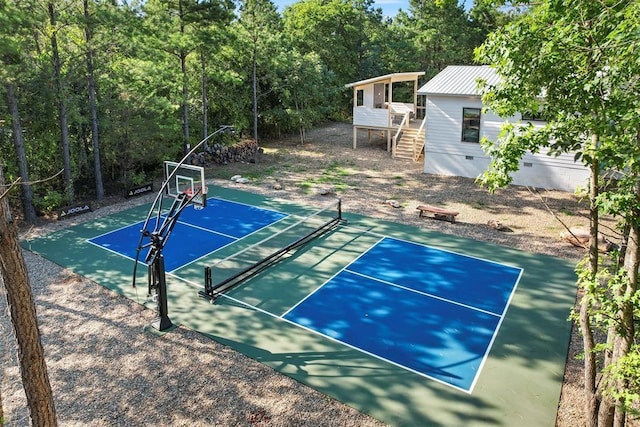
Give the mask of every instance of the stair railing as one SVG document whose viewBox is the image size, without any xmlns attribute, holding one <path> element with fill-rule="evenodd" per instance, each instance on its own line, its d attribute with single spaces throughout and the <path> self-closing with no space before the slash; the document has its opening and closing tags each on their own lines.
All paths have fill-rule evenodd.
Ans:
<svg viewBox="0 0 640 427">
<path fill-rule="evenodd" d="M 413 159 L 416 163 L 419 160 L 420 154 L 425 144 L 425 139 L 424 130 L 426 122 L 426 114 L 425 117 L 422 121 L 420 126 L 413 141 Z M 416 139 L 420 137 L 420 143 L 416 145 Z"/>
<path fill-rule="evenodd" d="M 402 121 L 398 128 L 398 129 L 392 140 L 392 157 L 395 158 L 396 154 L 396 149 L 397 143 L 400 139 L 403 132 L 403 128 L 408 125 L 408 124 L 410 120 L 410 116 L 411 112 L 407 112 L 404 116 Z"/>
</svg>

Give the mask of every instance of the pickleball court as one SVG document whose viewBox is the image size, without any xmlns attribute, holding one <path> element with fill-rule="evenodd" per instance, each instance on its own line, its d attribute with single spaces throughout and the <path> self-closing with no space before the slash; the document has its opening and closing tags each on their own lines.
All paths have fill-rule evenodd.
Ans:
<svg viewBox="0 0 640 427">
<path fill-rule="evenodd" d="M 466 420 L 468 425 L 510 425 L 507 414 L 517 410 L 520 418 L 536 411 L 538 419 L 554 419 L 570 325 L 565 321 L 575 294 L 573 273 L 567 263 L 548 258 L 351 214 L 333 229 L 283 257 L 210 302 L 197 295 L 203 284 L 203 268 L 210 265 L 216 280 L 225 275 L 225 269 L 251 262 L 251 254 L 260 252 L 273 235 L 284 234 L 287 240 L 299 233 L 297 226 L 318 213 L 318 207 L 300 206 L 231 190 L 217 189 L 203 210 L 185 209 L 164 252 L 169 282 L 169 314 L 174 322 L 196 330 L 387 423 L 399 425 L 451 425 L 452 420 Z M 82 224 L 60 234 L 25 243 L 26 247 L 75 270 L 131 298 L 130 277 L 144 207 L 100 220 L 100 224 Z M 550 395 L 523 409 L 505 399 L 522 387 L 524 395 L 546 393 Z M 518 372 L 530 380 L 536 368 L 546 370 L 548 378 L 530 381 L 526 389 L 516 383 Z M 57 255 L 55 246 L 70 241 L 84 250 Z M 145 271 L 138 273 L 142 284 Z"/>
</svg>

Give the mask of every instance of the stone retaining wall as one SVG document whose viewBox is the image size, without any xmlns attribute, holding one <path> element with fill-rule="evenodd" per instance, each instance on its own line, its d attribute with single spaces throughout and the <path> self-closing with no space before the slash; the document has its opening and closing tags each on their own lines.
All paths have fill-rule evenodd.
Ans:
<svg viewBox="0 0 640 427">
<path fill-rule="evenodd" d="M 207 150 L 193 155 L 188 163 L 199 166 L 205 166 L 209 164 L 227 164 L 237 162 L 255 162 L 258 154 L 260 150 L 255 140 L 244 140 L 232 146 L 228 146 L 217 143 L 209 146 Z"/>
</svg>

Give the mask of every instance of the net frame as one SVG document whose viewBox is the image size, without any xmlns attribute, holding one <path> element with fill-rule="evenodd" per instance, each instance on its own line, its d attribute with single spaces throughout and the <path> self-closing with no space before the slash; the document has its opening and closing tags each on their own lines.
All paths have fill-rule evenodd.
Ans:
<svg viewBox="0 0 640 427">
<path fill-rule="evenodd" d="M 164 161 L 164 179 L 166 183 L 165 194 L 169 197 L 176 198 L 184 193 L 190 198 L 189 203 L 193 204 L 195 208 L 206 208 L 207 194 L 208 189 L 205 180 L 204 167 L 179 163 L 171 161 Z"/>
<path fill-rule="evenodd" d="M 276 233 L 233 254 L 217 262 L 212 266 L 208 266 L 204 268 L 204 291 L 198 292 L 202 297 L 213 300 L 227 291 L 268 268 L 286 254 L 309 243 L 314 239 L 323 235 L 333 229 L 343 221 L 341 203 L 341 198 L 337 201 L 319 210 Z M 213 268 L 225 262 L 232 260 L 254 248 L 262 246 L 267 242 L 282 234 L 295 228 L 312 218 L 317 217 L 324 213 L 328 212 L 336 207 L 335 215 L 308 233 L 300 237 L 281 247 L 270 254 L 244 268 L 227 278 L 213 285 L 212 274 Z"/>
</svg>

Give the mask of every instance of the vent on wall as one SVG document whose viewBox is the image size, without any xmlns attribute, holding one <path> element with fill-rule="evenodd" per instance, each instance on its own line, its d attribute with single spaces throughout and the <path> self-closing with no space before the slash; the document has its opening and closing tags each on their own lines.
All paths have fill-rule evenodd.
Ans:
<svg viewBox="0 0 640 427">
<path fill-rule="evenodd" d="M 523 165 L 525 167 L 531 167 L 534 165 L 530 162 L 524 162 Z"/>
<path fill-rule="evenodd" d="M 465 158 L 467 160 L 474 160 L 474 156 L 466 155 Z"/>
</svg>

